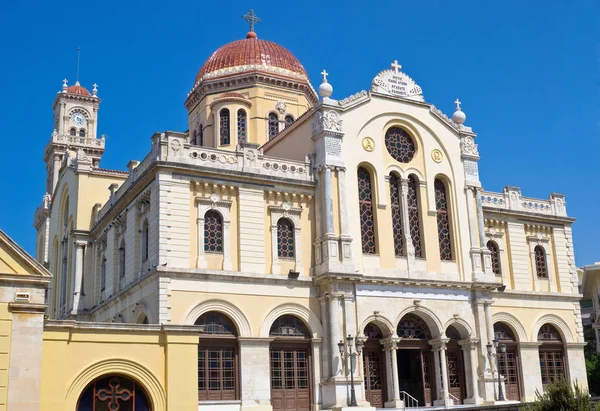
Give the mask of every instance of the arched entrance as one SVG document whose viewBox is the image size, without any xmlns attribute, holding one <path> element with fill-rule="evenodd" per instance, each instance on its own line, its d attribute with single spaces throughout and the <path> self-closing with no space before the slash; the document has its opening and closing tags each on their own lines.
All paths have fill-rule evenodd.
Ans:
<svg viewBox="0 0 600 411">
<path fill-rule="evenodd" d="M 135 381 L 127 377 L 118 374 L 114 375 L 106 375 L 96 379 L 86 388 L 79 398 L 76 411 L 99 411 L 103 410 L 134 411 L 152 411 L 149 399 L 143 388 Z"/>
<path fill-rule="evenodd" d="M 498 358 L 499 372 L 505 379 L 505 393 L 508 400 L 520 401 L 521 397 L 520 390 L 520 360 L 517 342 L 514 334 L 511 328 L 507 324 L 500 322 L 494 323 L 494 334 L 500 345 L 504 344 L 506 347 L 506 354 L 501 354 Z"/>
<path fill-rule="evenodd" d="M 385 362 L 381 342 L 383 335 L 379 327 L 373 323 L 369 323 L 364 330 L 364 334 L 367 338 L 363 347 L 363 370 L 365 389 L 365 397 L 372 407 L 383 408 L 384 404 L 384 399 L 387 398 L 386 387 Z"/>
<path fill-rule="evenodd" d="M 397 334 L 401 339 L 398 345 L 397 353 L 398 357 L 398 363 L 399 389 L 406 392 L 417 399 L 420 405 L 430 406 L 434 404 L 432 394 L 435 390 L 433 374 L 433 354 L 429 345 L 428 341 L 432 339 L 430 330 L 424 320 L 414 314 L 407 314 L 400 321 L 397 327 Z"/>
<path fill-rule="evenodd" d="M 448 392 L 454 397 L 458 399 L 458 403 L 462 404 L 466 396 L 466 389 L 464 371 L 465 370 L 463 352 L 458 342 L 461 338 L 459 331 L 454 326 L 450 325 L 446 330 L 445 334 L 449 340 L 446 345 L 446 355 L 448 382 Z"/>
<path fill-rule="evenodd" d="M 270 369 L 271 391 L 271 403 L 274 411 L 311 411 L 311 392 L 312 368 L 310 338 L 310 333 L 306 325 L 297 317 L 290 315 L 284 315 L 276 319 L 270 329 L 269 335 L 274 339 L 270 346 Z"/>
<path fill-rule="evenodd" d="M 541 370 L 542 383 L 544 387 L 558 377 L 565 375 L 564 352 L 562 337 L 556 328 L 550 324 L 544 324 L 539 330 L 537 339 L 541 344 L 539 348 L 540 372 Z"/>
<path fill-rule="evenodd" d="M 204 326 L 198 347 L 198 401 L 212 401 L 235 400 L 239 399 L 238 352 L 237 336 L 238 332 L 232 320 L 224 314 L 216 311 L 210 311 L 203 314 L 196 320 L 195 325 Z"/>
</svg>

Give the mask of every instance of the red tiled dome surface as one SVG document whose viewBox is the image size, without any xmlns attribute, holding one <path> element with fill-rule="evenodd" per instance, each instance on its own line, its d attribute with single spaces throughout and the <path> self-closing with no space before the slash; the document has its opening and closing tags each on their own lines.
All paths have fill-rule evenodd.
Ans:
<svg viewBox="0 0 600 411">
<path fill-rule="evenodd" d="M 234 41 L 223 46 L 214 52 L 210 58 L 206 61 L 200 70 L 196 78 L 196 83 L 200 81 L 204 75 L 218 70 L 228 68 L 245 65 L 264 64 L 271 67 L 285 69 L 304 76 L 308 77 L 304 68 L 295 56 L 285 48 L 275 43 L 266 40 L 262 40 L 255 38 L 255 34 L 251 32 L 246 39 Z"/>
<path fill-rule="evenodd" d="M 85 88 L 78 84 L 70 86 L 69 86 L 66 91 L 70 94 L 74 94 L 84 96 L 91 96 L 90 92 Z"/>
</svg>

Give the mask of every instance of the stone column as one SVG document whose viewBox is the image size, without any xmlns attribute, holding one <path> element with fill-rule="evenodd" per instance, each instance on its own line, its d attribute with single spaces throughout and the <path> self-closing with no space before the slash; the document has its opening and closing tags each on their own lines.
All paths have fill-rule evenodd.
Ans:
<svg viewBox="0 0 600 411">
<path fill-rule="evenodd" d="M 463 352 L 463 356 L 465 360 L 465 376 L 470 379 L 470 397 L 464 400 L 464 404 L 480 404 L 484 401 L 479 396 L 478 378 L 477 355 L 477 345 L 480 341 L 477 339 L 467 340 L 459 341 L 459 343 L 462 347 Z"/>
<path fill-rule="evenodd" d="M 339 354 L 338 342 L 344 340 L 342 329 L 343 325 L 341 322 L 343 318 L 343 315 L 341 303 L 342 303 L 340 295 L 331 294 L 329 304 L 330 341 L 331 359 L 332 359 L 331 368 L 331 378 L 343 377 L 341 372 L 342 368 L 342 359 Z"/>
<path fill-rule="evenodd" d="M 329 355 L 329 351 L 330 343 L 329 345 L 330 337 L 329 333 L 330 331 L 328 316 L 329 318 L 328 309 L 328 303 L 326 294 L 319 297 L 320 307 L 320 313 L 322 321 L 323 331 L 321 350 L 322 352 L 322 373 L 323 378 L 329 378 L 331 370 L 330 362 L 332 355 Z"/>
<path fill-rule="evenodd" d="M 278 257 L 277 234 L 277 225 L 272 225 L 271 228 L 271 234 L 272 262 L 272 266 L 271 273 L 274 274 L 280 274 L 280 267 L 278 263 Z"/>
<path fill-rule="evenodd" d="M 400 400 L 399 379 L 398 371 L 397 348 L 397 344 L 399 340 L 395 339 L 389 340 L 389 350 L 391 358 L 392 378 L 392 400 L 384 404 L 386 408 L 404 408 L 404 402 Z"/>
<path fill-rule="evenodd" d="M 204 215 L 201 215 L 200 207 L 198 207 L 197 230 L 197 268 L 206 268 L 207 266 L 204 249 L 204 224 L 205 222 Z"/>
<path fill-rule="evenodd" d="M 51 190 L 50 194 L 53 194 L 58 181 L 59 173 L 61 165 L 61 159 L 59 155 L 54 155 L 53 160 L 53 177 L 52 183 Z"/>
<path fill-rule="evenodd" d="M 404 252 L 407 257 L 407 265 L 409 278 L 416 270 L 415 267 L 415 250 L 411 234 L 409 217 L 408 206 L 408 187 L 409 179 L 402 179 L 400 184 L 401 206 L 401 216 L 405 248 Z"/>
<path fill-rule="evenodd" d="M 302 242 L 301 234 L 299 226 L 294 226 L 294 236 L 295 258 L 295 271 L 302 273 L 303 271 L 302 259 L 301 248 L 301 240 Z M 275 242 L 276 245 L 276 239 Z"/>
<path fill-rule="evenodd" d="M 74 281 L 73 304 L 72 314 L 77 314 L 79 310 L 83 310 L 82 287 L 83 277 L 84 255 L 83 255 L 85 244 L 86 246 L 87 242 L 82 240 L 77 240 L 74 242 L 75 248 Z"/>
<path fill-rule="evenodd" d="M 331 174 L 331 168 L 325 166 L 324 175 L 324 204 L 325 226 L 325 234 L 334 234 L 333 215 L 333 199 L 332 195 Z"/>
<path fill-rule="evenodd" d="M 523 396 L 521 400 L 525 402 L 535 401 L 536 397 L 536 391 L 542 389 L 542 383 L 539 356 L 539 346 L 542 344 L 538 342 L 531 342 L 525 343 L 519 343 L 519 350 L 523 379 L 522 383 L 523 391 Z"/>
<path fill-rule="evenodd" d="M 438 395 L 438 399 L 434 401 L 434 405 L 447 406 L 453 405 L 453 401 L 451 401 L 449 397 L 448 384 L 447 363 L 446 356 L 446 343 L 450 340 L 446 338 L 440 338 L 434 341 L 430 341 L 430 343 L 434 348 L 434 352 L 438 351 L 439 359 L 439 363 L 436 358 L 436 371 L 442 371 L 436 375 L 438 383 L 441 375 L 441 399 Z"/>
<path fill-rule="evenodd" d="M 338 183 L 338 190 L 339 212 L 340 225 L 341 259 L 342 264 L 352 264 L 351 244 L 352 238 L 349 231 L 348 220 L 348 215 L 345 179 L 345 168 L 340 167 L 337 169 Z M 352 265 L 347 269 L 352 270 Z"/>
<path fill-rule="evenodd" d="M 318 406 L 318 404 L 322 404 L 321 394 L 321 390 L 318 388 L 323 377 L 322 373 L 321 362 L 322 355 L 321 354 L 321 346 L 322 342 L 321 338 L 311 338 L 312 357 L 313 377 L 312 385 L 316 388 L 312 390 L 312 405 L 311 409 L 317 409 L 312 407 Z"/>
<path fill-rule="evenodd" d="M 486 321 L 486 327 L 488 343 L 492 343 L 494 339 L 494 334 L 493 323 L 491 305 L 492 305 L 492 301 L 487 301 L 485 302 L 484 303 L 484 309 Z M 493 366 L 489 368 L 496 367 L 494 366 Z"/>
<path fill-rule="evenodd" d="M 388 401 L 384 404 L 393 403 L 394 395 L 393 381 L 392 360 L 391 355 L 392 357 L 392 352 L 386 345 L 385 340 L 381 340 L 380 343 L 384 346 L 383 351 L 384 351 L 384 355 L 386 378 L 385 385 L 386 383 Z"/>
</svg>

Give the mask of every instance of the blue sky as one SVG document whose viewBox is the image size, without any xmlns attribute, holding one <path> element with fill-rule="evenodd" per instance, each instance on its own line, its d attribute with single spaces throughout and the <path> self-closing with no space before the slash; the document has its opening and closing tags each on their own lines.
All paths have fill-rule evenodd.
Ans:
<svg viewBox="0 0 600 411">
<path fill-rule="evenodd" d="M 423 89 L 426 100 L 451 115 L 455 98 L 460 98 L 469 124 L 478 134 L 481 179 L 486 190 L 501 191 L 505 185 L 520 186 L 524 196 L 547 198 L 552 191 L 566 194 L 568 214 L 578 219 L 573 227 L 577 265 L 600 261 L 599 215 L 600 195 L 598 74 L 600 2 L 590 0 L 512 1 L 434 1 L 344 2 L 303 1 L 295 4 L 287 2 L 124 1 L 72 2 L 64 6 L 49 1 L 4 1 L 0 7 L 0 57 L 2 141 L 0 152 L 0 175 L 3 194 L 0 198 L 0 227 L 31 253 L 35 252 L 34 210 L 41 201 L 45 185 L 44 147 L 52 131 L 52 102 L 65 77 L 75 83 L 77 47 L 82 48 L 80 81 L 88 88 L 97 81 L 102 102 L 99 117 L 99 132 L 108 135 L 102 167 L 124 169 L 129 159 L 142 159 L 149 150 L 151 133 L 168 129 L 184 131 L 187 127 L 183 103 L 201 65 L 218 46 L 244 37 L 248 26 L 240 16 L 252 7 L 262 20 L 256 28 L 259 37 L 280 43 L 294 53 L 304 65 L 316 87 L 320 81 L 319 71 L 326 68 L 335 91 L 333 97 L 340 99 L 370 86 L 372 78 L 396 58 Z"/>
</svg>

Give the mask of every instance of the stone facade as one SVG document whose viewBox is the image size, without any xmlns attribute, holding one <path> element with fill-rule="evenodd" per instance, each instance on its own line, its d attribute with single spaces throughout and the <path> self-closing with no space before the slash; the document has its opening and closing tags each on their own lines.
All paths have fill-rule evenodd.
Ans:
<svg viewBox="0 0 600 411">
<path fill-rule="evenodd" d="M 52 183 L 34 220 L 38 233 L 37 257 L 54 275 L 49 295 L 49 317 L 101 340 L 112 323 L 149 323 L 147 342 L 133 337 L 137 326 L 115 325 L 129 344 L 161 345 L 160 326 L 168 336 L 179 332 L 200 334 L 192 349 L 177 351 L 177 361 L 201 365 L 204 352 L 216 353 L 215 338 L 235 356 L 232 387 L 220 379 L 219 394 L 204 389 L 201 369 L 176 407 L 167 389 L 163 391 L 170 409 L 281 410 L 280 395 L 293 396 L 294 409 L 341 409 L 349 405 L 352 376 L 358 406 L 401 408 L 418 399 L 421 405 L 489 404 L 498 403 L 496 358 L 501 358 L 502 384 L 509 400 L 529 401 L 547 380 L 550 371 L 540 367 L 540 355 L 558 356 L 564 375 L 585 384 L 582 329 L 571 229 L 564 196 L 552 193 L 547 200 L 524 198 L 518 188 L 507 186 L 502 193 L 485 192 L 479 179 L 476 137 L 459 106 L 451 119 L 424 99 L 422 89 L 395 64 L 375 77 L 372 88 L 339 101 L 331 98 L 331 87 L 319 87 L 320 100 L 306 78 L 269 66 L 238 66 L 201 77 L 186 100 L 190 127 L 187 132 L 154 133 L 147 157 L 129 163 L 127 174 L 99 168 L 100 152 L 94 158 L 85 144 L 75 151 L 69 146 L 48 172 Z M 294 391 L 277 385 L 278 352 L 295 355 Z M 68 326 L 54 320 L 46 326 L 44 356 L 62 347 L 50 336 Z M 79 393 L 93 378 L 78 380 L 84 360 L 62 379 L 78 381 Z M 95 96 L 77 100 L 82 109 L 95 114 L 100 100 Z M 420 386 L 411 386 L 405 370 L 418 363 Z M 108 341 L 106 373 L 118 342 Z M 356 340 L 376 348 L 353 354 Z M 490 345 L 498 336 L 509 351 L 505 354 Z M 160 374 L 173 363 L 168 360 L 147 372 Z M 53 135 L 47 151 L 60 152 Z M 152 360 L 134 354 L 139 367 Z M 70 98 L 68 94 L 57 97 L 58 107 Z M 103 146 L 93 132 L 89 144 Z M 127 375 L 137 379 L 133 365 Z"/>
</svg>

